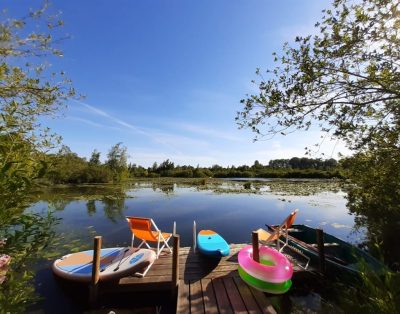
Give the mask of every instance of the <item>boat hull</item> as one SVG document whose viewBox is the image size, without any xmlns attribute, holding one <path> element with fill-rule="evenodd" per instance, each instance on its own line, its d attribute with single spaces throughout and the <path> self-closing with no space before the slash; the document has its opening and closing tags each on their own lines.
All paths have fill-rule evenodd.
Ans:
<svg viewBox="0 0 400 314">
<path fill-rule="evenodd" d="M 374 271 L 379 273 L 386 269 L 385 265 L 371 256 L 366 252 L 336 237 L 324 232 L 325 273 L 337 277 L 346 278 L 350 280 L 360 277 L 360 262 L 365 264 Z M 311 259 L 311 263 L 315 264 L 319 263 L 319 252 L 317 246 L 317 238 L 315 229 L 305 225 L 293 225 L 289 230 L 289 245 L 300 250 Z"/>
</svg>

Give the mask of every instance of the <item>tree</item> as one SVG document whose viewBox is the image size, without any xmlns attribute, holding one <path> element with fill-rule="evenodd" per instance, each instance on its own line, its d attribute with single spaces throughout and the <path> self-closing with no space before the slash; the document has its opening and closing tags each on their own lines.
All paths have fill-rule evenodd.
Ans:
<svg viewBox="0 0 400 314">
<path fill-rule="evenodd" d="M 46 155 L 44 153 L 58 143 L 59 138 L 51 134 L 49 129 L 38 123 L 40 117 L 54 115 L 64 104 L 64 100 L 75 94 L 70 81 L 64 77 L 64 73 L 51 73 L 47 61 L 62 54 L 54 45 L 53 34 L 57 35 L 57 28 L 63 24 L 56 16 L 48 15 L 48 5 L 45 1 L 41 9 L 30 12 L 26 17 L 18 19 L 10 18 L 3 11 L 0 23 L 0 238 L 8 238 L 6 245 L 0 248 L 0 253 L 7 253 L 13 257 L 7 281 L 2 284 L 0 291 L 0 306 L 3 312 L 23 312 L 26 306 L 34 297 L 34 291 L 28 283 L 33 275 L 25 268 L 28 262 L 38 256 L 54 234 L 52 230 L 55 220 L 51 215 L 38 215 L 23 212 L 32 200 L 32 189 L 35 184 L 35 180 L 43 176 L 47 169 Z"/>
<path fill-rule="evenodd" d="M 108 160 L 107 158 L 106 164 L 112 169 L 127 168 L 127 148 L 123 146 L 121 142 L 120 142 L 111 147 L 107 155 Z"/>
<path fill-rule="evenodd" d="M 249 96 L 241 101 L 245 107 L 238 114 L 236 119 L 240 127 L 250 127 L 256 134 L 256 139 L 263 135 L 273 136 L 278 133 L 286 134 L 297 129 L 308 129 L 315 124 L 322 130 L 337 138 L 344 140 L 351 149 L 372 148 L 383 144 L 393 147 L 399 147 L 400 111 L 399 101 L 400 97 L 400 28 L 399 0 L 364 0 L 357 2 L 346 0 L 334 0 L 332 10 L 325 10 L 321 23 L 315 24 L 319 29 L 319 34 L 314 36 L 296 37 L 296 48 L 285 43 L 282 56 L 274 55 L 278 66 L 267 72 L 269 79 L 264 80 L 262 75 L 259 84 L 259 94 Z M 256 73 L 261 75 L 259 68 Z"/>
<path fill-rule="evenodd" d="M 252 166 L 253 169 L 259 169 L 263 168 L 263 165 L 257 160 L 255 160 L 253 165 Z"/>
<path fill-rule="evenodd" d="M 96 166 L 100 165 L 100 152 L 99 152 L 95 149 L 92 153 L 91 157 L 89 161 L 89 164 L 94 165 L 98 165 Z"/>
<path fill-rule="evenodd" d="M 161 173 L 162 172 L 167 172 L 165 171 L 173 170 L 175 166 L 173 162 L 168 159 L 164 161 L 158 166 L 157 171 Z"/>
<path fill-rule="evenodd" d="M 115 181 L 119 182 L 129 177 L 129 173 L 127 165 L 127 160 L 128 156 L 127 153 L 127 149 L 124 145 L 123 147 L 121 142 L 120 142 L 111 147 L 107 155 L 108 160 L 107 158 L 106 164 L 114 173 L 114 181 Z"/>
<path fill-rule="evenodd" d="M 393 234 L 399 234 L 400 226 L 394 222 L 400 221 L 400 180 L 396 177 L 400 170 L 400 78 L 400 0 L 363 0 L 354 2 L 349 0 L 334 0 L 332 9 L 324 10 L 324 15 L 321 22 L 316 24 L 320 34 L 314 36 L 296 37 L 296 47 L 284 44 L 282 57 L 274 53 L 275 61 L 279 64 L 273 69 L 267 71 L 268 79 L 264 79 L 259 69 L 255 72 L 261 76 L 258 94 L 248 96 L 241 101 L 244 106 L 236 118 L 239 127 L 250 127 L 256 134 L 256 139 L 263 135 L 273 136 L 280 133 L 285 134 L 300 129 L 307 130 L 312 126 L 317 126 L 329 136 L 343 140 L 356 154 L 347 164 L 349 177 L 354 184 L 348 194 L 348 205 L 351 211 L 359 215 L 358 221 L 367 220 L 371 237 L 370 248 L 383 240 L 386 258 L 390 256 L 400 263 L 400 254 L 398 245 L 392 246 L 390 254 L 388 247 L 393 238 L 387 237 L 382 231 L 391 230 Z"/>
</svg>

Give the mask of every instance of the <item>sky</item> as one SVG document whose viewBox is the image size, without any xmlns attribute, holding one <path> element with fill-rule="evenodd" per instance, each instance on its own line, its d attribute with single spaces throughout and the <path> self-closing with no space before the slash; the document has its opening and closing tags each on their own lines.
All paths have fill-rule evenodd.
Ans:
<svg viewBox="0 0 400 314">
<path fill-rule="evenodd" d="M 119 142 L 128 148 L 129 162 L 147 167 L 168 159 L 179 165 L 185 164 L 207 166 L 252 165 L 256 160 L 265 165 L 270 159 L 300 157 L 305 156 L 305 148 L 321 142 L 321 133 L 316 129 L 306 132 L 298 132 L 285 136 L 276 136 L 272 139 L 253 142 L 254 134 L 249 130 L 239 129 L 235 122 L 236 112 L 241 110 L 240 100 L 248 94 L 257 92 L 257 87 L 250 82 L 258 77 L 254 74 L 258 67 L 264 70 L 274 67 L 272 52 L 281 53 L 284 41 L 293 42 L 296 35 L 308 35 L 316 32 L 314 25 L 322 16 L 321 10 L 329 4 L 325 1 L 313 0 L 262 1 L 258 0 L 218 1 L 212 0 L 194 1 L 186 0 L 108 1 L 102 0 L 71 1 L 53 0 L 51 10 L 60 12 L 65 24 L 63 31 L 71 37 L 61 43 L 64 56 L 52 65 L 54 69 L 62 69 L 73 82 L 74 87 L 85 98 L 67 101 L 68 106 L 58 118 L 44 121 L 51 129 L 63 137 L 63 143 L 81 156 L 89 158 L 94 149 L 99 150 L 104 161 L 111 146 Z M 343 144 L 325 140 L 321 148 L 311 157 L 320 157 L 323 152 L 326 158 L 338 158 L 338 153 L 349 154 Z M 28 1 L 4 1 L 18 12 L 29 10 Z M 31 8 L 40 1 L 29 1 Z"/>
</svg>

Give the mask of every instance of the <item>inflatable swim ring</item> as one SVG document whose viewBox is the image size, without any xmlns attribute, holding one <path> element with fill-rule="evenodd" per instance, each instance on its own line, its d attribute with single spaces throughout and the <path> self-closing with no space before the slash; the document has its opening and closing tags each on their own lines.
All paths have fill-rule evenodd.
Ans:
<svg viewBox="0 0 400 314">
<path fill-rule="evenodd" d="M 242 279 L 244 281 L 249 285 L 259 290 L 273 294 L 282 294 L 286 292 L 291 288 L 292 282 L 291 280 L 285 281 L 281 283 L 271 283 L 260 280 L 254 277 L 253 277 L 247 273 L 239 266 L 238 270 L 239 274 L 239 275 Z"/>
<path fill-rule="evenodd" d="M 278 294 L 287 292 L 291 286 L 291 279 L 293 272 L 293 268 L 289 260 L 282 254 L 273 248 L 262 246 L 259 248 L 260 263 L 253 260 L 253 254 L 252 246 L 249 245 L 240 250 L 238 257 L 239 267 L 238 271 L 241 278 L 249 285 L 266 292 Z"/>
</svg>

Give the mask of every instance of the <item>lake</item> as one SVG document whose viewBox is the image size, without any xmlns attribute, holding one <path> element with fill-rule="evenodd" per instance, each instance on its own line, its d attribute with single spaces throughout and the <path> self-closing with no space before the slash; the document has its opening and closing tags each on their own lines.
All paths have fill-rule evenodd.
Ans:
<svg viewBox="0 0 400 314">
<path fill-rule="evenodd" d="M 251 231 L 269 224 L 280 224 L 294 208 L 299 208 L 296 223 L 323 228 L 326 232 L 353 243 L 359 242 L 363 236 L 362 232 L 353 231 L 354 217 L 349 215 L 346 207 L 345 190 L 340 182 L 319 180 L 259 180 L 246 185 L 247 181 L 237 180 L 207 180 L 199 184 L 193 185 L 179 180 L 175 182 L 157 181 L 139 181 L 126 186 L 100 186 L 56 187 L 43 192 L 38 201 L 29 210 L 36 212 L 45 212 L 50 209 L 54 210 L 56 217 L 61 219 L 60 224 L 55 228 L 60 238 L 56 246 L 58 256 L 76 250 L 91 248 L 93 235 L 103 235 L 103 247 L 122 246 L 130 246 L 131 234 L 124 216 L 151 217 L 162 231 L 171 232 L 175 221 L 181 239 L 181 246 L 192 246 L 192 221 L 196 221 L 198 229 L 214 229 L 224 237 L 228 243 L 240 243 L 251 242 Z M 78 310 L 79 305 L 73 305 L 76 301 L 59 281 L 54 279 L 50 267 L 53 258 L 41 261 L 36 267 L 36 289 L 45 299 L 34 307 L 50 312 L 61 305 L 66 312 Z"/>
</svg>

